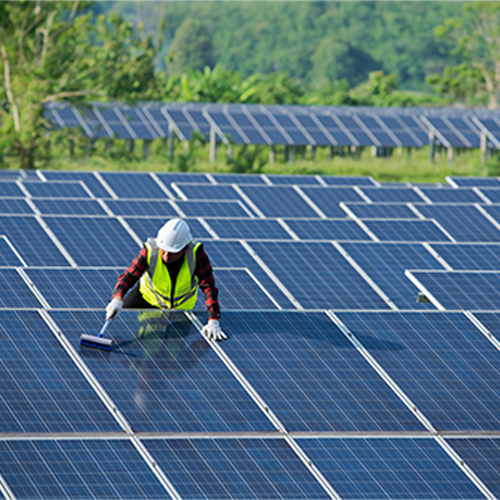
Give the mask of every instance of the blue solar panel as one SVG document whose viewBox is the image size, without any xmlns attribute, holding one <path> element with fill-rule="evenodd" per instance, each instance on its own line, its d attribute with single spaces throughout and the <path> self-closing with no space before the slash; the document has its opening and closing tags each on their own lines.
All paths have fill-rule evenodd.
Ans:
<svg viewBox="0 0 500 500">
<path fill-rule="evenodd" d="M 156 237 L 159 230 L 167 221 L 171 216 L 163 218 L 141 217 L 130 217 L 125 219 L 128 224 L 142 241 L 146 241 L 150 237 Z M 212 235 L 207 230 L 197 219 L 184 219 L 189 225 L 193 239 L 198 240 L 203 240 L 212 239 Z M 172 214 L 175 218 L 178 215 Z"/>
<path fill-rule="evenodd" d="M 498 371 L 500 353 L 486 337 L 461 313 L 425 312 L 411 312 L 337 313 L 340 318 L 388 374 L 437 429 L 455 431 L 496 430 L 500 423 L 500 375 Z"/>
<path fill-rule="evenodd" d="M 213 240 L 204 242 L 204 247 L 213 267 L 239 267 L 248 269 L 265 288 L 282 308 L 294 308 L 293 304 L 288 300 L 284 294 L 266 273 L 240 243 L 233 241 L 221 241 Z M 217 271 L 215 271 L 215 277 L 217 281 Z"/>
<path fill-rule="evenodd" d="M 109 300 L 119 274 L 124 270 L 120 268 L 110 269 L 74 269 L 28 268 L 24 270 L 51 307 L 61 309 L 104 308 Z"/>
<path fill-rule="evenodd" d="M 358 122 L 353 118 L 355 117 L 339 114 L 336 115 L 336 120 L 342 125 L 342 129 L 346 130 L 350 133 L 350 137 L 353 137 L 359 146 L 369 146 L 373 145 L 375 141 L 363 130 Z M 349 144 L 351 144 L 354 142 L 350 139 Z"/>
<path fill-rule="evenodd" d="M 110 194 L 99 181 L 93 172 L 76 172 L 70 171 L 48 170 L 41 170 L 43 176 L 49 181 L 82 181 L 95 197 L 109 197 Z"/>
<path fill-rule="evenodd" d="M 185 199 L 196 200 L 241 200 L 240 196 L 234 188 L 230 185 L 217 185 L 197 184 L 191 183 L 187 184 L 177 183 L 176 185 L 178 188 L 186 197 Z"/>
<path fill-rule="evenodd" d="M 349 240 L 372 240 L 365 231 L 355 222 L 351 220 L 311 220 L 287 219 L 286 222 L 288 225 L 301 240 L 334 240 L 338 241 Z"/>
<path fill-rule="evenodd" d="M 361 219 L 417 219 L 418 217 L 416 213 L 406 204 L 386 203 L 345 203 L 346 207 L 357 217 Z"/>
<path fill-rule="evenodd" d="M 101 119 L 111 130 L 114 136 L 121 139 L 135 139 L 128 127 L 126 127 L 122 119 L 116 112 L 116 108 L 99 105 L 94 108 L 94 112 L 99 115 Z"/>
<path fill-rule="evenodd" d="M 414 271 L 413 274 L 419 281 L 441 304 L 445 309 L 452 310 L 498 310 L 500 302 L 500 273 L 475 271 L 470 272 L 464 271 L 449 271 L 443 272 L 421 271 Z"/>
<path fill-rule="evenodd" d="M 328 176 L 324 175 L 320 177 L 325 183 L 331 186 L 372 186 L 376 183 L 374 181 L 371 177 L 355 176 Z"/>
<path fill-rule="evenodd" d="M 273 185 L 308 185 L 319 186 L 320 184 L 316 176 L 312 175 L 284 175 L 266 174 L 266 177 L 271 181 Z"/>
<path fill-rule="evenodd" d="M 132 255 L 136 254 L 139 249 L 136 242 L 118 220 L 110 218 L 78 217 L 69 217 L 44 217 L 44 220 L 74 260 L 80 266 L 114 266 L 127 265 Z"/>
<path fill-rule="evenodd" d="M 481 193 L 485 195 L 491 202 L 496 204 L 500 203 L 500 189 L 496 188 L 481 188 Z M 484 203 L 484 201 L 481 202 Z"/>
<path fill-rule="evenodd" d="M 101 176 L 119 198 L 156 199 L 164 199 L 168 197 L 167 195 L 149 174 L 137 172 L 116 172 L 110 173 L 102 172 Z"/>
<path fill-rule="evenodd" d="M 2 198 L 9 197 L 24 197 L 25 195 L 21 188 L 14 182 L 1 180 L 0 183 L 0 195 Z"/>
<path fill-rule="evenodd" d="M 188 499 L 283 499 L 287 498 L 300 499 L 313 499 L 330 498 L 284 439 L 236 439 L 188 439 L 146 440 L 144 443 L 154 458 L 168 473 L 169 478 L 183 499 Z"/>
<path fill-rule="evenodd" d="M 0 266 L 22 266 L 23 263 L 10 244 L 5 236 L 0 236 Z"/>
<path fill-rule="evenodd" d="M 14 246 L 26 263 L 30 266 L 44 265 L 47 266 L 69 266 L 69 263 L 39 223 L 35 217 L 25 216 L 0 216 L 0 234 L 6 236 Z"/>
<path fill-rule="evenodd" d="M 0 311 L 0 377 L 1 381 L 0 416 L 0 425 L 3 432 L 94 432 L 119 431 L 120 427 L 89 384 L 73 363 L 47 325 L 36 311 Z"/>
<path fill-rule="evenodd" d="M 260 311 L 267 309 L 276 309 L 276 305 L 257 282 L 246 270 L 240 269 L 215 269 L 214 273 L 216 285 L 219 289 L 219 299 L 222 310 L 236 310 L 240 309 Z M 199 302 L 203 303 L 201 292 L 199 295 Z"/>
<path fill-rule="evenodd" d="M 404 439 L 390 438 L 335 439 L 296 439 L 299 445 L 343 499 L 420 499 L 424 500 L 435 499 L 448 499 L 452 500 L 464 498 L 477 499 L 482 497 L 481 493 L 438 443 L 433 439 L 404 438 Z"/>
<path fill-rule="evenodd" d="M 252 312 L 225 312 L 223 322 L 229 338 L 222 346 L 238 368 L 284 425 L 290 432 L 321 431 L 380 431 L 423 430 L 422 426 L 335 325 L 324 313 L 270 312 L 256 314 Z"/>
<path fill-rule="evenodd" d="M 356 201 L 363 201 L 362 197 L 352 188 L 348 187 L 323 187 L 321 188 L 305 187 L 301 189 L 326 216 L 334 218 L 341 218 L 346 217 L 346 213 L 340 208 L 339 203 L 341 202 Z"/>
<path fill-rule="evenodd" d="M 42 215 L 106 215 L 106 212 L 97 200 L 83 199 L 34 199 L 33 203 Z"/>
<path fill-rule="evenodd" d="M 363 222 L 373 234 L 382 241 L 410 241 L 429 242 L 450 241 L 450 239 L 446 234 L 434 221 L 426 220 L 367 220 Z"/>
<path fill-rule="evenodd" d="M 307 203 L 292 187 L 284 186 L 246 186 L 241 186 L 242 190 L 266 217 L 309 217 L 318 218 L 319 216 Z"/>
<path fill-rule="evenodd" d="M 217 432 L 270 431 L 274 429 L 262 410 L 258 408 L 206 341 L 181 312 L 165 312 L 157 310 L 123 311 L 106 332 L 116 341 L 111 352 L 93 351 L 93 357 L 86 357 L 86 363 L 135 431 L 177 432 Z M 100 331 L 103 320 L 103 312 L 78 311 L 72 312 L 54 310 L 51 314 L 63 332 L 74 346 L 78 346 L 81 334 Z M 80 346 L 80 351 L 90 349 Z"/>
<path fill-rule="evenodd" d="M 401 244 L 373 243 L 342 243 L 342 246 L 367 274 L 383 291 L 399 309 L 435 309 L 431 303 L 416 303 L 417 290 L 404 274 L 406 269 L 443 269 L 436 259 L 419 244 Z"/>
<path fill-rule="evenodd" d="M 263 177 L 257 174 L 231 174 L 215 173 L 210 174 L 218 183 L 223 184 L 234 184 L 232 183 L 241 184 L 252 184 L 265 185 L 266 183 L 263 178 Z"/>
<path fill-rule="evenodd" d="M 474 315 L 489 331 L 497 340 L 500 340 L 500 336 L 498 332 L 500 331 L 500 314 L 493 312 L 485 312 L 483 313 L 479 312 L 475 312 Z"/>
<path fill-rule="evenodd" d="M 364 127 L 369 131 L 370 135 L 376 140 L 372 140 L 372 144 L 387 147 L 394 147 L 402 145 L 409 146 L 415 146 L 415 141 L 406 141 L 410 143 L 402 143 L 400 139 L 396 137 L 395 141 L 394 133 L 390 135 L 383 127 L 379 121 L 373 116 L 367 115 L 369 114 L 356 113 L 358 120 L 363 123 Z M 404 138 L 407 139 L 406 135 Z"/>
<path fill-rule="evenodd" d="M 166 173 L 158 173 L 156 174 L 163 184 L 165 184 L 168 188 L 171 183 L 201 183 L 212 184 L 212 183 L 205 173 L 191 173 L 171 172 Z"/>
<path fill-rule="evenodd" d="M 487 205 L 483 206 L 483 207 L 486 212 L 493 217 L 496 221 L 500 223 L 500 205 L 491 206 Z"/>
<path fill-rule="evenodd" d="M 129 440 L 52 440 L 18 440 L 0 441 L 0 471 L 17 499 L 74 499 L 78 498 L 135 499 L 161 499 L 170 498 L 150 468 Z"/>
<path fill-rule="evenodd" d="M 14 197 L 9 199 L 0 199 L 0 214 L 6 214 L 11 215 L 16 214 L 20 215 L 27 214 L 33 214 L 34 212 L 27 202 L 24 198 L 15 199 Z"/>
<path fill-rule="evenodd" d="M 432 246 L 443 259 L 455 270 L 500 270 L 500 245 L 490 244 L 455 244 L 432 244 Z"/>
<path fill-rule="evenodd" d="M 471 189 L 465 188 L 456 189 L 428 188 L 420 188 L 424 195 L 434 203 L 484 203 L 484 199 Z"/>
<path fill-rule="evenodd" d="M 424 200 L 411 188 L 401 187 L 361 187 L 362 192 L 373 202 L 382 202 L 386 203 L 391 202 L 413 202 L 420 203 Z M 355 200 L 346 200 L 350 202 Z"/>
<path fill-rule="evenodd" d="M 220 238 L 227 239 L 282 239 L 289 240 L 293 238 L 290 235 L 276 220 L 262 219 L 209 219 L 207 222 Z"/>
<path fill-rule="evenodd" d="M 117 216 L 146 216 L 150 217 L 161 216 L 166 218 L 179 216 L 178 212 L 173 207 L 168 200 L 136 200 L 132 199 L 122 200 L 112 200 L 106 199 L 105 202 L 108 208 Z"/>
<path fill-rule="evenodd" d="M 307 309 L 362 309 L 370 308 L 385 309 L 389 307 L 386 303 L 356 271 L 336 249 L 332 244 L 324 243 L 283 242 L 279 243 L 269 242 L 251 242 L 251 246 L 301 305 Z"/>
<path fill-rule="evenodd" d="M 251 217 L 252 213 L 244 205 L 241 201 L 230 200 L 228 201 L 176 201 L 175 203 L 184 214 L 188 217 Z"/>
<path fill-rule="evenodd" d="M 33 198 L 39 197 L 62 198 L 71 198 L 75 199 L 80 198 L 86 199 L 90 198 L 89 192 L 85 188 L 80 182 L 72 181 L 50 181 L 46 182 L 23 182 L 23 185 Z"/>
<path fill-rule="evenodd" d="M 426 218 L 433 218 L 456 240 L 460 242 L 500 242 L 500 232 L 475 206 L 459 205 L 418 205 L 417 208 Z"/>
<path fill-rule="evenodd" d="M 495 187 L 500 188 L 500 179 L 497 177 L 458 177 L 450 176 L 449 178 L 451 182 L 461 187 Z"/>
<path fill-rule="evenodd" d="M 137 139 L 150 140 L 155 140 L 158 136 L 150 122 L 142 113 L 140 108 L 135 109 L 130 107 L 120 106 L 120 111 L 122 115 L 135 134 Z"/>
<path fill-rule="evenodd" d="M 484 438 L 464 438 L 460 439 L 448 439 L 447 441 L 471 469 L 496 497 L 500 497 L 500 440 L 492 438 L 488 439 Z"/>
<path fill-rule="evenodd" d="M 18 309 L 23 308 L 37 308 L 42 306 L 33 294 L 30 288 L 15 269 L 2 269 L 0 272 L 0 308 Z"/>
<path fill-rule="evenodd" d="M 469 126 L 466 135 L 462 134 L 463 130 L 458 130 L 457 125 L 461 128 L 463 127 L 456 122 L 462 122 L 462 120 L 458 119 L 452 124 L 448 119 L 444 118 L 428 116 L 424 118 L 436 132 L 438 139 L 447 146 L 462 148 L 461 147 L 469 148 L 474 147 L 479 148 L 479 134 L 476 130 L 475 134 Z"/>
</svg>

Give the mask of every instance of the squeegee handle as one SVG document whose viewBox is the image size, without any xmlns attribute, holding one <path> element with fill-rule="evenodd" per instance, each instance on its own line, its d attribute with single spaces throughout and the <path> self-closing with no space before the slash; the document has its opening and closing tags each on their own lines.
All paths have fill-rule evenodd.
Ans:
<svg viewBox="0 0 500 500">
<path fill-rule="evenodd" d="M 98 335 L 98 337 L 102 337 L 106 330 L 108 326 L 111 321 L 112 320 L 107 320 L 103 326 L 101 330 Z"/>
</svg>

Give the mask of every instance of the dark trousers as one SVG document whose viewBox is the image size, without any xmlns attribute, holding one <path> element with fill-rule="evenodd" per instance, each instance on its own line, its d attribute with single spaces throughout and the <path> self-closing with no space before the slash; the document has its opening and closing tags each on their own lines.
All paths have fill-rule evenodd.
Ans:
<svg viewBox="0 0 500 500">
<path fill-rule="evenodd" d="M 123 309 L 156 309 L 157 307 L 151 304 L 145 300 L 139 290 L 139 286 L 135 286 L 125 297 L 123 301 Z"/>
</svg>

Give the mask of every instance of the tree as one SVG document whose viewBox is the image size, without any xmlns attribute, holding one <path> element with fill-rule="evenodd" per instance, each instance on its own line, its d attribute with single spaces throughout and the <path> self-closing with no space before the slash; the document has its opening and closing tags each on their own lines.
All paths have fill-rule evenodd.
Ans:
<svg viewBox="0 0 500 500">
<path fill-rule="evenodd" d="M 130 24 L 124 22 L 118 14 L 102 15 L 95 20 L 88 3 L 74 2 L 38 2 L 21 1 L 0 3 L 0 101 L 8 104 L 0 109 L 1 149 L 8 154 L 17 153 L 22 168 L 32 168 L 35 164 L 35 155 L 47 141 L 46 132 L 50 125 L 44 118 L 44 107 L 47 102 L 64 100 L 75 102 L 86 102 L 90 100 L 116 98 L 130 102 L 155 94 L 154 61 L 158 48 L 154 47 L 150 38 L 142 39 Z"/>
<path fill-rule="evenodd" d="M 178 29 L 172 42 L 170 48 L 170 57 L 172 61 L 169 70 L 169 74 L 179 74 L 189 69 L 196 71 L 203 70 L 207 65 L 210 69 L 215 66 L 215 60 L 213 52 L 212 40 L 210 32 L 206 25 L 200 21 L 192 19 L 186 19 Z"/>
<path fill-rule="evenodd" d="M 459 55 L 471 71 L 476 70 L 481 74 L 488 96 L 488 107 L 492 109 L 499 107 L 500 97 L 500 4 L 496 2 L 478 2 L 464 4 L 462 17 L 449 19 L 436 29 L 437 36 L 454 43 L 453 53 Z M 481 83 L 478 79 L 478 88 Z"/>
</svg>

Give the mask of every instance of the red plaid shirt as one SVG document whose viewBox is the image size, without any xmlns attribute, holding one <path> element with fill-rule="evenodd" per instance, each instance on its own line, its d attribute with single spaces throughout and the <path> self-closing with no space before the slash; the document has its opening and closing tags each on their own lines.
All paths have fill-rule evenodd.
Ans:
<svg viewBox="0 0 500 500">
<path fill-rule="evenodd" d="M 218 288 L 216 287 L 212 269 L 210 262 L 202 244 L 196 249 L 196 258 L 195 275 L 198 280 L 198 285 L 203 292 L 208 315 L 209 319 L 220 319 L 220 309 L 218 299 Z M 148 267 L 147 256 L 147 250 L 144 246 L 139 253 L 134 259 L 124 273 L 119 276 L 115 287 L 113 291 L 112 297 L 118 297 L 122 299 L 131 288 L 136 284 Z"/>
</svg>

